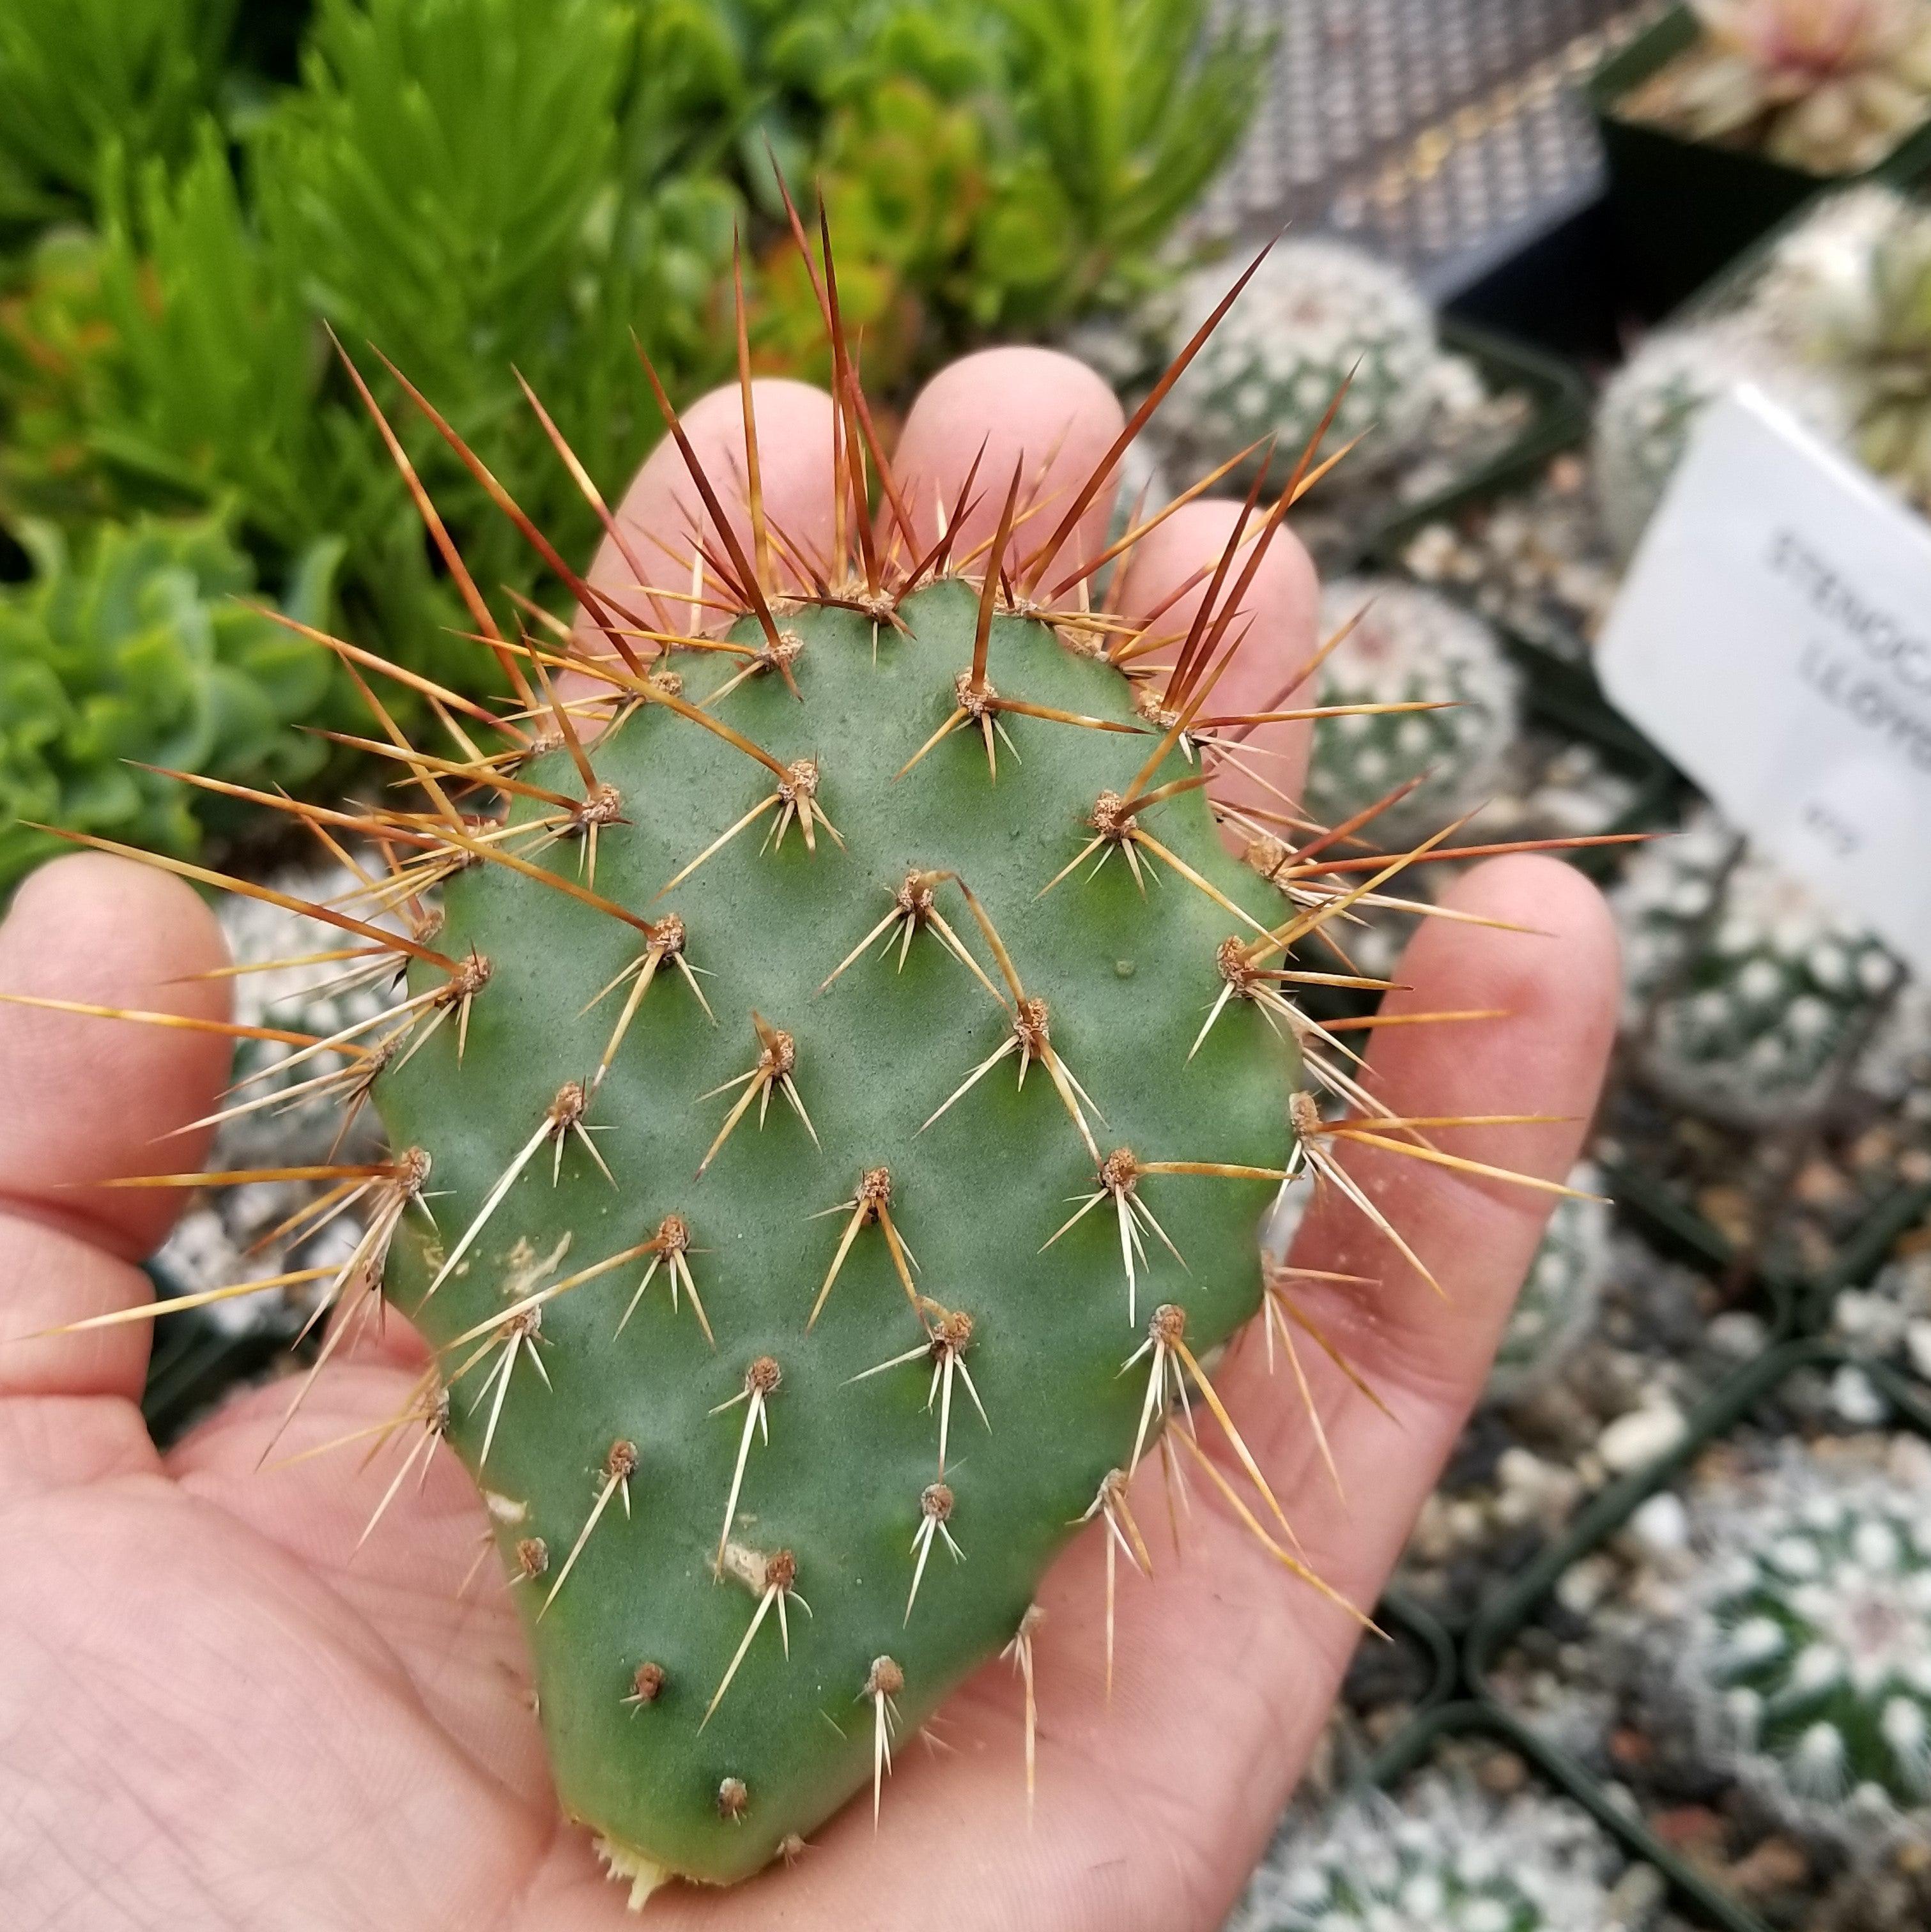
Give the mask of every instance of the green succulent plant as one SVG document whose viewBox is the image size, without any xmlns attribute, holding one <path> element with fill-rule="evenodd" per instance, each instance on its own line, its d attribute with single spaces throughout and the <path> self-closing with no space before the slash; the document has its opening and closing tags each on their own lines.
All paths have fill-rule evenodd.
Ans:
<svg viewBox="0 0 1931 1932">
<path fill-rule="evenodd" d="M 961 8 L 899 2 L 879 10 L 869 45 L 834 58 L 823 50 L 834 34 L 791 28 L 779 46 L 818 46 L 815 81 L 829 109 L 815 170 L 870 320 L 889 330 L 882 364 L 867 339 L 868 370 L 884 385 L 990 332 L 1056 328 L 1094 304 L 1119 307 L 1167 277 L 1158 251 L 1239 140 L 1259 94 L 1261 44 L 1242 30 L 1215 27 L 1201 0 L 993 0 Z M 821 355 L 803 265 L 782 242 L 773 252 L 760 340 Z"/>
<path fill-rule="evenodd" d="M 494 689 L 494 662 L 455 634 L 473 627 L 421 538 L 407 491 L 366 436 L 360 401 L 332 355 L 322 322 L 407 366 L 497 478 L 567 552 L 587 548 L 598 524 L 522 400 L 526 378 L 593 479 L 612 494 L 656 432 L 632 338 L 685 395 L 728 372 L 728 296 L 734 231 L 743 234 L 759 366 L 826 376 L 809 275 L 782 226 L 773 165 L 819 182 L 845 240 L 845 296 L 875 379 L 890 386 L 984 331 L 1051 321 L 1134 274 L 1238 133 L 1253 90 L 1234 39 L 1210 32 L 1200 0 L 978 0 L 965 10 L 920 0 L 787 6 L 763 0 L 320 0 L 302 20 L 299 73 L 289 78 L 290 36 L 236 40 L 251 70 L 221 80 L 232 7 L 146 0 L 127 8 L 24 1 L 0 26 L 0 104 L 14 90 L 16 145 L 58 122 L 69 158 L 35 176 L 87 184 L 95 227 L 47 231 L 0 289 L 0 517 L 88 525 L 231 506 L 237 535 L 281 568 L 326 539 L 343 545 L 342 600 L 403 661 L 465 692 Z M 413 416 L 400 432 L 482 583 L 525 595 L 537 586 L 533 562 L 470 472 Z"/>
<path fill-rule="evenodd" d="M 43 217 L 84 204 L 99 190 L 102 166 L 111 150 L 173 161 L 188 153 L 197 120 L 216 97 L 237 0 L 11 0 L 0 14 L 0 219 Z"/>
<path fill-rule="evenodd" d="M 128 760 L 259 784 L 299 782 L 322 764 L 324 747 L 290 728 L 315 716 L 331 683 L 329 655 L 239 601 L 255 590 L 254 568 L 218 518 L 185 523 L 152 520 L 101 529 L 78 556 L 56 530 L 31 525 L 25 531 L 36 570 L 30 582 L 0 590 L 0 888 L 59 844 L 34 826 L 55 824 L 176 852 L 193 849 L 201 828 L 176 784 Z M 310 555 L 285 594 L 288 612 L 305 622 L 325 619 L 338 552 L 326 544 Z"/>
</svg>

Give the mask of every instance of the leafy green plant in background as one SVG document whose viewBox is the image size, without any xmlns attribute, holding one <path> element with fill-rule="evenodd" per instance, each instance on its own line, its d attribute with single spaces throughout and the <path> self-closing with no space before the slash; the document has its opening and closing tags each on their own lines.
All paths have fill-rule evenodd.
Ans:
<svg viewBox="0 0 1931 1932">
<path fill-rule="evenodd" d="M 129 760 L 265 782 L 296 784 L 323 764 L 323 742 L 289 728 L 314 718 L 330 688 L 329 656 L 240 599 L 254 592 L 254 568 L 218 516 L 192 521 L 143 519 L 128 526 L 106 526 L 79 550 L 50 526 L 29 526 L 23 533 L 36 566 L 31 580 L 0 590 L 0 886 L 59 846 L 35 824 L 57 824 L 174 851 L 192 848 L 198 829 L 176 783 L 140 769 Z M 325 543 L 309 552 L 287 590 L 286 608 L 303 622 L 323 621 L 340 547 Z"/>
<path fill-rule="evenodd" d="M 587 550 L 596 524 L 518 393 L 516 371 L 527 377 L 599 484 L 615 493 L 646 439 L 633 337 L 687 389 L 722 374 L 725 351 L 713 307 L 738 202 L 724 184 L 682 176 L 659 184 L 626 179 L 614 170 L 626 100 L 641 70 L 632 8 L 608 0 L 326 0 L 317 14 L 302 86 L 263 124 L 250 148 L 261 235 L 280 272 L 350 344 L 374 344 L 425 391 L 567 554 Z M 425 424 L 401 427 L 482 583 L 530 588 L 533 574 L 519 544 Z M 383 506 L 380 529 L 356 531 L 390 560 L 417 546 L 412 512 L 336 370 L 326 371 L 334 406 L 349 418 L 368 484 L 350 494 Z M 420 662 L 425 648 L 391 626 L 389 640 Z M 452 674 L 473 682 L 478 655 L 466 651 Z"/>
<path fill-rule="evenodd" d="M 289 11 L 228 0 L 17 0 L 0 22 L 0 524 L 57 526 L 79 556 L 110 544 L 107 527 L 222 513 L 233 543 L 272 580 L 323 543 L 340 550 L 340 615 L 346 631 L 461 688 L 487 692 L 498 674 L 479 649 L 322 325 L 332 325 L 388 403 L 396 396 L 370 344 L 416 381 L 566 554 L 587 554 L 597 524 L 518 392 L 525 376 L 605 495 L 614 495 L 659 430 L 635 358 L 639 343 L 681 397 L 729 374 L 728 289 L 734 233 L 743 239 L 759 367 L 821 376 L 817 307 L 779 206 L 773 160 L 801 193 L 820 187 L 840 236 L 840 286 L 875 388 L 900 388 L 945 356 L 993 333 L 1043 331 L 1155 277 L 1154 250 L 1236 140 L 1254 95 L 1253 47 L 1209 28 L 1206 0 L 326 0 Z M 537 592 L 532 562 L 429 426 L 404 408 L 395 422 L 486 592 Z"/>
<path fill-rule="evenodd" d="M 177 157 L 189 147 L 197 120 L 215 97 L 237 0 L 10 0 L 0 13 L 0 220 L 47 215 L 92 198 L 98 186 L 99 167 L 110 146 L 143 156 Z"/>
<path fill-rule="evenodd" d="M 1050 332 L 1095 305 L 1123 305 L 1161 277 L 1158 249 L 1228 156 L 1252 112 L 1261 80 L 1260 45 L 1236 30 L 1212 29 L 1205 0 L 1004 0 L 945 8 L 903 0 L 883 10 L 863 47 L 830 52 L 833 31 L 794 32 L 782 45 L 819 50 L 814 80 L 828 109 L 817 171 L 843 254 L 868 275 L 855 319 L 885 328 L 883 365 L 867 338 L 873 379 L 886 384 L 989 333 Z M 801 267 L 782 242 L 768 260 L 760 345 L 790 351 L 814 339 L 815 315 Z"/>
<path fill-rule="evenodd" d="M 1263 74 L 1260 46 L 1233 29 L 1209 36 L 1207 0 L 998 0 L 1016 44 L 1011 67 L 1014 118 L 1026 141 L 1026 164 L 1017 177 L 1029 200 L 1057 184 L 1065 207 L 1072 278 L 1044 306 L 1058 320 L 1105 290 L 1110 278 L 1143 277 L 1152 252 L 1207 186 L 1239 137 L 1257 99 Z M 987 224 L 982 269 L 1017 240 L 1011 206 L 1004 220 Z"/>
<path fill-rule="evenodd" d="M 320 358 L 311 314 L 251 232 L 224 149 L 212 124 L 205 123 L 193 158 L 178 176 L 159 161 L 109 166 L 101 232 L 57 230 L 41 244 L 33 280 L 0 327 L 0 368 L 17 404 L 3 467 L 10 508 L 41 515 L 200 508 L 226 492 L 242 499 L 251 532 L 278 548 L 298 548 L 333 512 L 314 501 L 313 401 Z"/>
</svg>

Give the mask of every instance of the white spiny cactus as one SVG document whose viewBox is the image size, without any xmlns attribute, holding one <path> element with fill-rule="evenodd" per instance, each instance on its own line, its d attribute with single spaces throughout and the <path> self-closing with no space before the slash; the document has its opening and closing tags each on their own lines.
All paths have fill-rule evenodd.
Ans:
<svg viewBox="0 0 1931 1932">
<path fill-rule="evenodd" d="M 1283 242 L 1275 247 L 1175 388 L 1161 413 L 1166 428 L 1203 468 L 1227 458 L 1258 438 L 1278 439 L 1277 473 L 1299 456 L 1345 382 L 1347 389 L 1323 450 L 1329 454 L 1359 436 L 1366 439 L 1350 466 L 1359 469 L 1397 459 L 1422 435 L 1436 404 L 1439 352 L 1433 314 L 1418 290 L 1398 269 L 1342 242 L 1312 239 Z M 1238 266 L 1224 262 L 1196 272 L 1179 294 L 1168 352 L 1176 352 L 1200 326 L 1236 279 Z"/>
<path fill-rule="evenodd" d="M 1405 780 L 1428 775 L 1412 794 L 1364 826 L 1362 837 L 1388 848 L 1427 836 L 1488 800 L 1497 786 L 1504 758 L 1520 727 L 1520 679 L 1494 633 L 1484 621 L 1434 592 L 1391 576 L 1342 578 L 1326 589 L 1320 610 L 1324 636 L 1352 622 L 1354 628 L 1323 665 L 1318 700 L 1330 705 L 1428 701 L 1443 709 L 1352 716 L 1320 719 L 1304 799 L 1310 817 L 1330 826 L 1350 818 Z"/>
<path fill-rule="evenodd" d="M 1605 530 L 1619 554 L 1631 555 L 1688 449 L 1698 425 L 1710 406 L 1739 386 L 1748 384 L 1761 391 L 1826 440 L 1842 445 L 1850 436 L 1849 409 L 1840 385 L 1827 370 L 1810 366 L 1751 311 L 1660 332 L 1647 341 L 1605 387 L 1596 409 L 1593 442 L 1594 482 Z"/>
<path fill-rule="evenodd" d="M 1754 1126 L 1798 1117 L 1824 1106 L 1899 969 L 1880 940 L 1836 911 L 1806 884 L 1763 857 L 1738 851 L 1735 836 L 1712 814 L 1704 814 L 1676 836 L 1652 843 L 1633 859 L 1612 898 L 1623 935 L 1630 1024 L 1641 1070 L 1653 1087 L 1680 1106 L 1715 1118 Z"/>
<path fill-rule="evenodd" d="M 1646 1904 L 1626 1904 L 1612 1892 L 1609 1875 L 1617 1861 L 1613 1844 L 1576 1805 L 1532 1789 L 1497 1802 L 1465 1780 L 1432 1772 L 1413 1779 L 1392 1799 L 1375 1793 L 1347 1801 L 1282 1837 L 1257 1873 L 1229 1932 L 1637 1932 L 1651 1917 Z"/>
<path fill-rule="evenodd" d="M 1931 1487 L 1920 1454 L 1911 1468 L 1895 1456 L 1885 1470 L 1841 1472 L 1811 1451 L 1794 1451 L 1774 1470 L 1708 1498 L 1701 1508 L 1707 1551 L 1688 1582 L 1689 1608 L 1680 1639 L 1678 1684 L 1710 1741 L 1733 1755 L 1748 1776 L 1803 1810 L 1836 1814 L 1849 1804 L 1913 1810 L 1931 1802 Z"/>
</svg>

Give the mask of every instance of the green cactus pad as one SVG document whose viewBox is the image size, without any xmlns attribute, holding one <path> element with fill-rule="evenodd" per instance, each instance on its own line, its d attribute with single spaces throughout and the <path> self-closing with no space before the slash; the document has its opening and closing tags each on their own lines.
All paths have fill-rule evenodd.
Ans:
<svg viewBox="0 0 1931 1932">
<path fill-rule="evenodd" d="M 1048 1242 L 1101 1180 L 1050 1067 L 1013 1051 L 924 1124 L 1016 1031 L 1010 983 L 959 884 L 978 898 L 1029 998 L 1047 1002 L 1051 1048 L 1083 1090 L 1097 1154 L 1280 1171 L 1290 1154 L 1293 1057 L 1254 1004 L 1236 998 L 1188 1059 L 1222 982 L 1216 952 L 1243 925 L 1215 896 L 1143 853 L 1145 889 L 1107 847 L 1041 896 L 1087 841 L 1100 794 L 1125 790 L 1155 745 L 1124 676 L 1028 617 L 994 619 L 987 675 L 1004 695 L 1131 728 L 1131 735 L 1005 713 L 995 781 L 977 724 L 954 731 L 898 776 L 950 712 L 973 653 L 978 588 L 949 578 L 901 602 L 896 628 L 838 605 L 779 608 L 791 661 L 745 675 L 742 658 L 676 651 L 682 697 L 785 764 L 816 762 L 815 853 L 784 812 L 770 770 L 668 702 L 634 709 L 592 752 L 613 814 L 598 832 L 593 892 L 644 921 L 682 920 L 686 974 L 666 949 L 600 1086 L 595 1078 L 650 937 L 622 918 L 504 865 L 474 863 L 448 884 L 440 949 L 472 964 L 465 1041 L 453 1021 L 381 1074 L 374 1094 L 395 1148 L 425 1153 L 434 1217 L 395 1244 L 385 1289 L 445 1354 L 450 1439 L 483 1487 L 529 1635 L 558 1793 L 624 1872 L 731 1881 L 754 1872 L 872 1779 L 877 1726 L 904 1742 L 949 1689 L 1015 1639 L 1044 1570 L 1133 1451 L 1149 1382 L 1149 1319 L 1171 1304 L 1197 1353 L 1228 1337 L 1260 1304 L 1257 1224 L 1275 1189 L 1267 1178 L 1143 1174 L 1132 1186 L 1181 1257 L 1146 1228 L 1132 1318 L 1114 1198 Z M 1281 902 L 1223 850 L 1201 792 L 1152 806 L 1146 828 L 1213 889 L 1265 925 Z M 902 956 L 896 897 L 912 874 L 938 874 L 929 902 L 977 968 L 922 922 Z M 535 827 L 495 847 L 575 885 L 587 853 Z M 911 1304 L 875 1215 L 879 1168 L 923 1307 Z M 949 1314 L 972 1318 L 953 1382 L 941 1496 L 939 1433 Z M 520 769 L 529 785 L 581 797 L 571 757 L 556 750 Z M 764 799 L 773 802 L 667 894 L 659 890 Z M 755 1390 L 759 1408 L 730 1520 L 725 1511 Z M 521 1170 L 472 1238 L 464 1238 L 521 1154 Z M 851 1245 L 814 1325 L 808 1322 L 845 1234 Z M 527 826 L 553 808 L 520 796 L 509 818 Z M 419 967 L 411 992 L 430 994 L 445 976 Z M 1155 782 L 1192 775 L 1177 751 Z"/>
</svg>

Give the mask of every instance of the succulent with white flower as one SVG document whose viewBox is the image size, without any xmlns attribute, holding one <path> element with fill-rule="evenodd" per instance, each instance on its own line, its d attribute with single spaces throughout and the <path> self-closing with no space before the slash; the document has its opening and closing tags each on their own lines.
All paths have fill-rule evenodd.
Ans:
<svg viewBox="0 0 1931 1932">
<path fill-rule="evenodd" d="M 1842 446 L 1851 434 L 1851 410 L 1842 386 L 1827 369 L 1812 366 L 1752 310 L 1659 332 L 1651 337 L 1605 386 L 1596 410 L 1592 445 L 1593 479 L 1605 530 L 1619 554 L 1632 555 L 1709 407 L 1736 388 L 1746 383 L 1761 391 L 1829 443 Z"/>
<path fill-rule="evenodd" d="M 1633 858 L 1611 898 L 1623 938 L 1630 1029 L 1641 1072 L 1658 1091 L 1688 1110 L 1737 1124 L 1759 1126 L 1814 1113 L 1825 1106 L 1893 987 L 1900 968 L 1880 940 L 1836 911 L 1809 886 L 1766 859 L 1745 851 L 1714 814 L 1702 814 L 1676 836 L 1654 842 Z"/>
<path fill-rule="evenodd" d="M 1613 1877 L 1620 1859 L 1612 1840 L 1575 1804 L 1531 1788 L 1498 1802 L 1464 1778 L 1432 1771 L 1410 1780 L 1392 1798 L 1375 1792 L 1347 1800 L 1285 1832 L 1256 1874 L 1229 1932 L 1638 1932 L 1652 1920 L 1654 1888 L 1617 1886 Z"/>
<path fill-rule="evenodd" d="M 1366 439 L 1349 466 L 1356 470 L 1396 460 L 1423 436 L 1437 402 L 1440 356 L 1433 312 L 1417 289 L 1399 270 L 1356 248 L 1335 240 L 1286 240 L 1275 245 L 1172 392 L 1161 412 L 1164 429 L 1198 468 L 1212 467 L 1264 436 L 1278 439 L 1277 474 L 1301 454 L 1345 383 L 1347 388 L 1323 452 L 1331 454 L 1359 436 Z M 1221 263 L 1194 273 L 1173 304 L 1168 354 L 1176 353 L 1200 327 L 1237 278 L 1236 265 Z"/>
<path fill-rule="evenodd" d="M 1829 1816 L 1851 1804 L 1882 1810 L 1913 1810 L 1931 1802 L 1931 1485 L 1917 1463 L 1843 1471 L 1810 1451 L 1793 1451 L 1782 1464 L 1738 1491 L 1723 1491 L 1703 1504 L 1707 1554 L 1687 1580 L 1688 1611 L 1677 1646 L 1677 1684 L 1709 1742 L 1759 1786 L 1803 1812 Z"/>
<path fill-rule="evenodd" d="M 1860 172 L 1882 162 L 1931 112 L 1931 6 L 1924 0 L 1690 0 L 1703 30 L 1697 40 L 1617 104 L 1621 118 L 1660 124 L 1687 139 L 1749 148 L 1785 165 L 1824 176 Z"/>
<path fill-rule="evenodd" d="M 1580 1193 L 1559 1198 L 1501 1340 L 1485 1393 L 1485 1400 L 1507 1403 L 1530 1393 L 1556 1370 L 1595 1322 L 1610 1271 L 1612 1210 L 1608 1202 L 1596 1196 L 1601 1179 L 1587 1162 L 1572 1170 L 1566 1184 Z"/>
<path fill-rule="evenodd" d="M 1328 826 L 1347 820 L 1405 781 L 1427 775 L 1413 792 L 1362 827 L 1362 838 L 1390 850 L 1432 834 L 1491 796 L 1521 722 L 1521 680 L 1494 631 L 1482 620 L 1433 591 L 1392 576 L 1341 578 L 1325 589 L 1320 609 L 1323 634 L 1354 627 L 1326 658 L 1320 674 L 1319 703 L 1327 706 L 1426 703 L 1442 709 L 1329 717 L 1317 722 L 1314 752 L 1302 800 L 1309 816 Z"/>
</svg>

